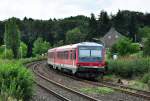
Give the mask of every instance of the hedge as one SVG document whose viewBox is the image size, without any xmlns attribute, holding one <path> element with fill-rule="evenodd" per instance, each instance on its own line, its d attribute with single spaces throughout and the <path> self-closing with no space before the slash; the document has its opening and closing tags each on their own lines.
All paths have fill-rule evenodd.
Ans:
<svg viewBox="0 0 150 101">
<path fill-rule="evenodd" d="M 129 78 L 135 76 L 139 76 L 144 74 L 148 72 L 149 70 L 150 72 L 150 58 L 121 58 L 123 59 L 113 60 L 109 60 L 108 63 L 108 69 L 110 73 L 118 75 L 122 77 Z"/>
</svg>

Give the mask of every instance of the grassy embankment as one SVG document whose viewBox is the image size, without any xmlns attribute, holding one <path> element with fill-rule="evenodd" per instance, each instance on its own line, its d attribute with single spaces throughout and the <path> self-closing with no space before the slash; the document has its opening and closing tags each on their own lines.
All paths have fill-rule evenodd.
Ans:
<svg viewBox="0 0 150 101">
<path fill-rule="evenodd" d="M 111 75 L 107 75 L 105 78 L 113 80 L 116 79 L 120 78 L 125 79 L 128 81 L 129 81 L 128 84 L 131 88 L 132 87 L 140 89 L 144 90 L 143 89 L 147 90 L 149 88 L 150 90 L 150 57 L 144 58 L 132 58 L 127 57 L 125 58 L 120 58 L 116 60 L 109 60 L 108 62 L 109 74 Z"/>
<path fill-rule="evenodd" d="M 4 60 L 0 59 L 0 101 L 16 101 L 14 100 L 26 101 L 30 99 L 32 97 L 34 88 L 34 78 L 32 72 L 30 70 L 26 69 L 24 65 L 23 64 L 33 61 L 35 61 L 43 59 L 43 57 L 39 57 L 37 58 L 33 58 L 18 60 Z"/>
</svg>

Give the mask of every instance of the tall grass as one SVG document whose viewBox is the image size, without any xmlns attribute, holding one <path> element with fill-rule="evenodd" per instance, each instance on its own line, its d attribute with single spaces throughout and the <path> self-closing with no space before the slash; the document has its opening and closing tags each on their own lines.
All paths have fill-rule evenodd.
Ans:
<svg viewBox="0 0 150 101">
<path fill-rule="evenodd" d="M 34 82 L 33 81 L 33 76 L 31 72 L 32 71 L 30 71 L 25 68 L 24 67 L 21 62 L 20 62 L 13 60 L 11 61 L 7 60 L 3 61 L 5 60 L 0 60 L 0 100 L 2 100 L 2 101 L 10 98 L 13 99 L 21 100 L 26 101 L 30 99 L 32 97 L 33 93 Z"/>
<path fill-rule="evenodd" d="M 122 77 L 129 78 L 133 77 L 134 76 L 141 76 L 149 71 L 150 71 L 150 58 L 120 58 L 122 59 L 114 60 L 109 60 L 108 62 L 108 66 L 110 73 L 118 75 Z"/>
</svg>

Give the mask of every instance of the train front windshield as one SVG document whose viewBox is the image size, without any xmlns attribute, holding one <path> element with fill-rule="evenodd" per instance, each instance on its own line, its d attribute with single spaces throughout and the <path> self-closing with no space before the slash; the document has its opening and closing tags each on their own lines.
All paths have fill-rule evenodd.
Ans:
<svg viewBox="0 0 150 101">
<path fill-rule="evenodd" d="M 83 47 L 79 47 L 79 61 L 82 62 L 98 62 L 102 60 L 102 47 L 98 46 L 81 46 Z"/>
</svg>

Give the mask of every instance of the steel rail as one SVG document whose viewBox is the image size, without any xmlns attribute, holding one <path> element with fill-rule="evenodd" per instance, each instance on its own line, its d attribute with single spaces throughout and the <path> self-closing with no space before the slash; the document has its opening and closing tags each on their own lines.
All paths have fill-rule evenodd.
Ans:
<svg viewBox="0 0 150 101">
<path fill-rule="evenodd" d="M 91 101 L 102 101 L 98 99 L 97 99 L 82 93 L 78 91 L 72 89 L 61 84 L 49 79 L 49 78 L 46 77 L 41 74 L 40 73 L 36 71 L 36 66 L 39 64 L 36 64 L 33 68 L 32 66 L 32 71 L 38 76 L 53 84 L 60 87 L 61 88 L 73 93 L 78 95 L 79 96 L 83 97 Z"/>
</svg>

